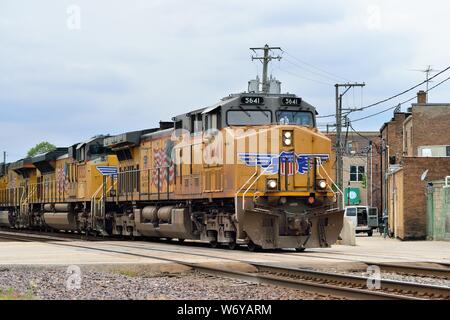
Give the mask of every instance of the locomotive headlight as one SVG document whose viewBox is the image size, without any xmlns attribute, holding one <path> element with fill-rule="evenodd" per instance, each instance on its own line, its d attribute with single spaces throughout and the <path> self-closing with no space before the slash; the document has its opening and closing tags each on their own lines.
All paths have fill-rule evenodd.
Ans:
<svg viewBox="0 0 450 320">
<path fill-rule="evenodd" d="M 283 141 L 283 145 L 286 146 L 290 146 L 292 145 L 293 135 L 292 131 L 283 131 L 282 139 Z"/>
<path fill-rule="evenodd" d="M 317 186 L 318 188 L 323 190 L 326 189 L 327 185 L 327 184 L 326 180 L 318 180 L 317 182 Z"/>
<path fill-rule="evenodd" d="M 278 184 L 277 180 L 275 179 L 270 179 L 268 180 L 267 181 L 267 188 L 271 190 L 275 190 L 277 188 Z"/>
</svg>

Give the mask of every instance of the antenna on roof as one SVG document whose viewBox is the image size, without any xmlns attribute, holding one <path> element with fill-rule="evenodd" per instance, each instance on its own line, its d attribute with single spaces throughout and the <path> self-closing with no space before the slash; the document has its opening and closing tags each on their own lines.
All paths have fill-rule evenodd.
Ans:
<svg viewBox="0 0 450 320">
<path fill-rule="evenodd" d="M 430 80 L 429 81 L 430 75 L 431 73 L 440 72 L 440 70 L 431 69 L 433 68 L 429 65 L 428 66 L 426 69 L 412 69 L 409 71 L 413 71 L 422 72 L 426 74 L 426 91 L 428 94 L 429 88 L 429 82 L 433 82 Z M 426 102 L 428 102 L 428 97 L 426 97 Z"/>
</svg>

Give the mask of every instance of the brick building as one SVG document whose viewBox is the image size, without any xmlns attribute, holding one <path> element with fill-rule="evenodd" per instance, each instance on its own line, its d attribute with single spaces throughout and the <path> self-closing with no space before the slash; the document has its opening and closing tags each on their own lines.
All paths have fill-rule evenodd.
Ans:
<svg viewBox="0 0 450 320">
<path fill-rule="evenodd" d="M 395 112 L 391 121 L 384 124 L 381 129 L 381 136 L 382 198 L 383 196 L 382 207 L 388 215 L 389 219 L 390 232 L 400 239 L 425 239 L 427 227 L 426 202 L 426 193 L 428 181 L 441 179 L 450 174 L 450 104 L 426 103 L 426 93 L 422 91 L 418 93 L 418 101 L 409 108 L 407 112 Z"/>
<path fill-rule="evenodd" d="M 370 205 L 378 208 L 381 213 L 381 177 L 379 173 L 381 168 L 380 164 L 381 156 L 380 158 L 381 142 L 378 132 L 363 131 L 357 132 L 350 131 L 343 134 L 346 139 L 346 148 L 343 155 L 343 186 L 345 195 L 344 200 L 344 205 Z M 334 132 L 326 134 L 332 141 L 334 147 L 335 141 L 336 136 Z M 332 159 L 333 167 L 332 177 L 335 178 L 335 168 L 336 158 Z M 335 151 L 333 155 L 335 158 Z"/>
</svg>

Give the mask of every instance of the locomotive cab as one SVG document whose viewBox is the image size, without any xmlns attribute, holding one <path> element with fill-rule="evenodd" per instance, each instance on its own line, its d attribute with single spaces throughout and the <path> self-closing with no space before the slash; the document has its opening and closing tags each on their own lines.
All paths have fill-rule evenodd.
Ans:
<svg viewBox="0 0 450 320">
<path fill-rule="evenodd" d="M 228 96 L 209 108 L 197 110 L 174 118 L 176 128 L 186 132 L 191 139 L 189 143 L 175 145 L 175 154 L 184 154 L 183 159 L 176 161 L 178 169 L 188 175 L 197 173 L 203 176 L 203 192 L 213 201 L 218 198 L 234 199 L 231 207 L 215 208 L 216 212 L 206 223 L 207 233 L 203 240 L 222 243 L 242 242 L 252 246 L 266 248 L 297 248 L 301 250 L 308 246 L 325 247 L 336 241 L 341 228 L 342 213 L 333 209 L 335 196 L 329 174 L 331 167 L 329 162 L 331 146 L 331 141 L 317 130 L 315 118 L 316 112 L 315 108 L 294 94 L 244 93 Z M 234 225 L 235 229 L 225 230 L 227 225 Z M 200 142 L 204 146 L 200 149 L 194 149 Z M 195 161 L 202 152 L 203 156 L 200 162 Z"/>
</svg>

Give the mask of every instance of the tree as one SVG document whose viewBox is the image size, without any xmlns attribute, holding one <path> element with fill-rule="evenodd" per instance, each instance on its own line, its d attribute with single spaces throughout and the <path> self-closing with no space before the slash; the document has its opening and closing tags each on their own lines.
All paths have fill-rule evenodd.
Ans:
<svg viewBox="0 0 450 320">
<path fill-rule="evenodd" d="M 29 150 L 27 154 L 27 157 L 33 157 L 40 154 L 46 153 L 52 151 L 56 149 L 56 146 L 48 142 L 45 141 L 38 144 Z"/>
</svg>

